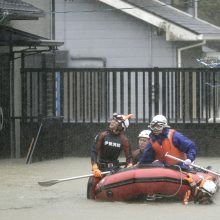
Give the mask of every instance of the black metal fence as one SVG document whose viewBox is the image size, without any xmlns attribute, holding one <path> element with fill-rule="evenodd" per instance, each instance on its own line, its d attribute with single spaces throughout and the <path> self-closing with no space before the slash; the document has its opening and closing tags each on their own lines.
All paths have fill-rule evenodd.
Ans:
<svg viewBox="0 0 220 220">
<path fill-rule="evenodd" d="M 173 68 L 127 69 L 71 69 L 22 69 L 22 113 L 21 118 L 25 121 L 35 121 L 42 116 L 64 116 L 64 122 L 71 123 L 80 122 L 84 123 L 91 122 L 107 122 L 113 112 L 128 113 L 133 113 L 135 116 L 134 122 L 138 123 L 147 122 L 156 114 L 161 114 L 166 115 L 170 123 L 214 123 L 218 122 L 219 112 L 219 107 L 220 69 L 177 69 Z"/>
</svg>

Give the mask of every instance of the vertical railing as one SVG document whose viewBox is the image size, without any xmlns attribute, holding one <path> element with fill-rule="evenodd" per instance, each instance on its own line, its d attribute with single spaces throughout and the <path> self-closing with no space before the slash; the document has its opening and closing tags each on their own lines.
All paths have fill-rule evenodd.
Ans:
<svg viewBox="0 0 220 220">
<path fill-rule="evenodd" d="M 218 115 L 218 79 L 220 73 L 218 69 L 174 69 L 152 68 L 150 69 L 22 69 L 22 113 L 21 117 L 29 121 L 33 121 L 41 116 L 56 116 L 56 107 L 57 109 L 56 97 L 59 96 L 59 107 L 60 115 L 64 117 L 64 122 L 72 123 L 103 122 L 107 122 L 113 112 L 127 113 L 131 113 L 135 114 L 134 123 L 140 123 L 147 122 L 156 114 L 162 114 L 166 115 L 169 121 L 175 123 L 209 123 L 212 117 L 214 124 Z M 59 73 L 59 84 L 55 81 L 57 80 L 56 74 Z M 57 95 L 58 90 L 60 94 Z M 59 88 L 55 86 L 59 85 Z"/>
</svg>

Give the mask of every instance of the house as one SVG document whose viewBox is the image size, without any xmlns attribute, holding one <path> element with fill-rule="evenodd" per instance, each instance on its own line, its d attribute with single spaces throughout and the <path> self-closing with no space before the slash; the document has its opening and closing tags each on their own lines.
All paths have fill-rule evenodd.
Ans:
<svg viewBox="0 0 220 220">
<path fill-rule="evenodd" d="M 48 19 L 44 20 L 45 14 L 44 10 L 34 6 L 35 5 L 19 0 L 14 1 L 8 0 L 0 0 L 0 76 L 0 153 L 0 157 L 20 157 L 20 120 L 16 118 L 21 114 L 21 79 L 20 68 L 24 67 L 25 57 L 29 57 L 35 54 L 39 54 L 46 51 L 49 52 L 54 50 L 64 43 L 53 40 L 50 40 L 50 32 L 44 30 L 50 30 L 50 23 Z M 42 3 L 41 5 L 45 7 L 50 7 L 50 4 L 43 1 L 34 1 L 37 3 Z M 42 33 L 43 36 L 37 35 Z"/>
<path fill-rule="evenodd" d="M 39 0 L 27 0 L 30 4 L 20 0 L 14 1 L 0 0 L 1 30 L 0 41 L 0 108 L 0 155 L 4 157 L 18 157 L 26 152 L 27 146 L 31 141 L 32 134 L 26 135 L 34 126 L 30 123 L 23 129 L 23 119 L 29 122 L 37 121 L 42 113 L 46 116 L 57 116 L 57 112 L 64 117 L 68 125 L 67 130 L 73 140 L 67 143 L 70 153 L 77 152 L 76 147 L 84 144 L 84 149 L 88 150 L 88 144 L 76 141 L 82 133 L 77 123 L 83 123 L 82 128 L 93 133 L 93 129 L 84 124 L 92 121 L 95 129 L 95 122 L 107 122 L 113 111 L 128 113 L 135 112 L 136 116 L 136 122 L 149 120 L 154 113 L 166 113 L 174 122 L 188 120 L 192 122 L 194 118 L 206 120 L 210 117 L 216 118 L 215 110 L 219 108 L 215 101 L 218 93 L 214 90 L 207 90 L 201 96 L 197 94 L 202 90 L 198 82 L 202 82 L 202 88 L 207 85 L 206 78 L 196 72 L 189 72 L 180 76 L 174 71 L 160 71 L 156 68 L 144 69 L 150 67 L 193 67 L 197 65 L 196 58 L 200 58 L 203 52 L 202 46 L 207 46 L 207 42 L 220 40 L 220 28 L 215 26 L 176 9 L 161 1 L 153 0 L 146 1 L 92 0 L 53 0 L 49 1 Z M 207 83 L 218 81 L 214 71 Z M 54 67 L 82 67 L 78 70 L 57 68 L 55 73 Z M 96 70 L 86 71 L 84 67 L 98 67 Z M 109 69 L 115 67 L 124 69 L 117 71 Z M 72 136 L 72 130 L 76 125 L 76 132 Z M 55 54 L 57 47 L 63 50 Z M 172 101 L 172 105 L 166 105 L 167 101 Z M 99 67 L 107 67 L 103 70 Z M 171 89 L 165 85 L 171 85 Z M 37 4 L 39 8 L 32 5 Z M 27 68 L 31 68 L 30 72 Z"/>
<path fill-rule="evenodd" d="M 65 1 L 59 0 L 55 2 L 56 11 L 61 12 L 56 15 L 56 39 L 64 42 L 62 49 L 68 51 L 69 55 L 68 67 L 73 67 L 198 67 L 197 59 L 203 56 L 202 46 L 206 46 L 207 42 L 220 40 L 220 28 L 164 3 L 170 1 L 146 0 L 67 0 Z"/>
</svg>

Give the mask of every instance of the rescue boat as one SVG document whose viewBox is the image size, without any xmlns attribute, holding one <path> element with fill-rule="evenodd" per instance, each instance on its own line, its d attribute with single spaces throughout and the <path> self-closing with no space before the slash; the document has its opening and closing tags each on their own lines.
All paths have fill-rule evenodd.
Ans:
<svg viewBox="0 0 220 220">
<path fill-rule="evenodd" d="M 187 202 L 192 201 L 198 199 L 199 193 L 200 192 L 205 195 L 210 199 L 214 195 L 217 190 L 218 186 L 218 176 L 208 172 L 200 171 L 183 171 L 179 168 L 175 166 L 171 167 L 161 167 L 149 165 L 144 165 L 146 166 L 129 169 L 123 169 L 115 173 L 107 175 L 100 180 L 96 186 L 95 191 L 95 200 L 116 201 L 127 201 L 143 199 L 146 200 L 154 200 L 162 198 L 170 198 Z M 207 194 L 202 187 L 201 183 L 203 180 L 203 186 L 206 179 L 211 179 L 216 186 L 211 192 Z M 189 175 L 196 185 L 192 186 L 194 184 L 189 182 Z"/>
</svg>

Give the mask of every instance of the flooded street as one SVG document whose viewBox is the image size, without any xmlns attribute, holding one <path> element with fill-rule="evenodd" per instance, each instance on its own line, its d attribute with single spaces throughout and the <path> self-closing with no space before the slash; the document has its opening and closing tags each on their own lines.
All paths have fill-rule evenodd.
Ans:
<svg viewBox="0 0 220 220">
<path fill-rule="evenodd" d="M 101 220 L 124 219 L 128 220 L 139 219 L 161 220 L 168 219 L 192 220 L 199 219 L 204 219 L 215 220 L 219 219 L 220 211 L 220 193 L 218 193 L 212 205 L 199 205 L 191 203 L 185 206 L 178 202 L 168 202 L 170 203 L 161 202 L 126 203 L 122 202 L 100 202 L 87 200 L 86 193 L 87 178 L 60 183 L 54 185 L 49 187 L 41 187 L 36 183 L 39 181 L 64 178 L 88 174 L 90 173 L 90 163 L 89 158 L 82 158 L 70 157 L 66 158 L 41 162 L 25 165 L 25 159 L 13 160 L 0 160 L 0 220 L 33 220 L 37 219 L 46 220 L 61 220 L 80 219 Z M 211 164 L 214 171 L 220 171 L 220 158 L 197 158 L 197 164 L 205 167 Z"/>
</svg>

